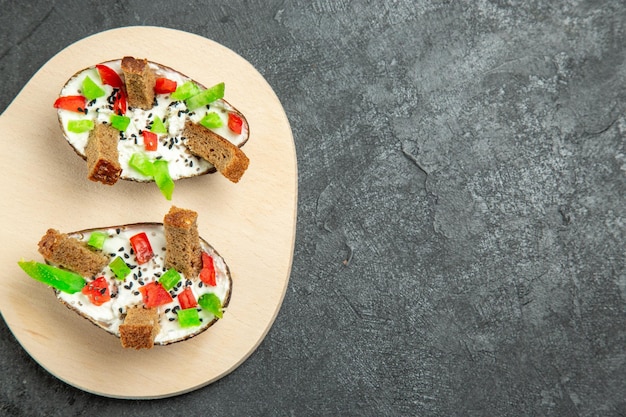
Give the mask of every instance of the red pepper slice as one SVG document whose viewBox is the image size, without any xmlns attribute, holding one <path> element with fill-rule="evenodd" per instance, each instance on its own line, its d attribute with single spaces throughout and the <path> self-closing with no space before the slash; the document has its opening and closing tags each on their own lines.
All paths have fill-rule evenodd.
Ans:
<svg viewBox="0 0 626 417">
<path fill-rule="evenodd" d="M 111 299 L 107 281 L 105 277 L 102 276 L 88 283 L 82 288 L 81 292 L 89 298 L 89 299 L 94 305 L 99 306 Z"/>
<path fill-rule="evenodd" d="M 154 89 L 155 93 L 160 94 L 162 94 L 171 93 L 175 91 L 177 87 L 177 82 L 166 78 L 157 78 L 156 81 Z"/>
<path fill-rule="evenodd" d="M 243 120 L 242 119 L 238 114 L 232 112 L 228 114 L 228 126 L 230 130 L 239 135 L 242 131 Z"/>
<path fill-rule="evenodd" d="M 133 236 L 129 239 L 132 247 L 135 254 L 136 258 L 138 264 L 142 264 L 148 262 L 152 258 L 154 254 L 147 236 L 145 232 L 142 232 L 138 234 Z"/>
<path fill-rule="evenodd" d="M 197 302 L 191 288 L 187 287 L 186 289 L 181 292 L 178 296 L 178 299 L 181 309 L 185 309 L 195 307 L 197 306 Z"/>
<path fill-rule="evenodd" d="M 85 97 L 81 95 L 76 95 L 72 96 L 65 96 L 57 98 L 54 103 L 54 108 L 62 109 L 70 111 L 83 113 L 86 107 L 87 101 Z"/>
<path fill-rule="evenodd" d="M 154 133 L 147 130 L 145 130 L 142 132 L 145 149 L 148 151 L 156 151 L 157 149 L 158 142 L 158 138 L 157 134 Z"/>
<path fill-rule="evenodd" d="M 124 84 L 117 72 L 105 65 L 99 64 L 96 67 L 100 75 L 101 80 L 103 84 L 111 85 L 113 88 L 117 88 L 122 89 L 124 86 Z"/>
<path fill-rule="evenodd" d="M 202 262 L 203 266 L 200 272 L 199 276 L 202 282 L 210 286 L 216 286 L 216 277 L 213 259 L 208 253 L 204 252 L 202 254 Z"/>
<path fill-rule="evenodd" d="M 126 113 L 127 109 L 127 103 L 126 96 L 123 90 L 119 89 L 116 93 L 113 104 L 113 110 L 115 114 L 119 115 L 123 115 Z"/>
<path fill-rule="evenodd" d="M 159 283 L 154 281 L 138 288 L 141 293 L 143 301 L 146 307 L 150 308 L 155 307 L 172 302 L 173 300 L 169 292 Z"/>
</svg>

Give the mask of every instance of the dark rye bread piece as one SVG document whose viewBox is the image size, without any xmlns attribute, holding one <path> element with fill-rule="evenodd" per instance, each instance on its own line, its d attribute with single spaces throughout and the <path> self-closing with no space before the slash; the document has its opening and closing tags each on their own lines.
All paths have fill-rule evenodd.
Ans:
<svg viewBox="0 0 626 417">
<path fill-rule="evenodd" d="M 112 185 L 116 183 L 119 178 L 122 171 L 119 161 L 118 145 L 119 139 L 119 131 L 110 125 L 98 123 L 90 133 L 85 152 L 88 169 L 88 178 L 95 182 L 100 182 L 107 185 Z"/>
<path fill-rule="evenodd" d="M 92 277 L 99 273 L 108 263 L 108 258 L 101 253 L 90 250 L 85 243 L 70 237 L 54 229 L 48 229 L 46 233 L 41 239 L 39 243 L 39 251 L 46 260 L 86 277 Z"/>
<path fill-rule="evenodd" d="M 159 314 L 157 308 L 144 308 L 140 306 L 128 308 L 124 321 L 119 327 L 121 343 L 124 348 L 133 348 L 138 350 L 143 348 L 148 349 L 154 347 L 154 340 L 160 329 L 159 322 Z"/>
<path fill-rule="evenodd" d="M 197 213 L 191 210 L 183 209 L 172 206 L 170 210 L 164 217 L 164 230 L 166 241 L 166 247 L 165 266 L 168 268 L 173 268 L 184 274 L 186 278 L 190 279 L 197 276 L 202 266 L 202 252 L 200 244 L 200 239 L 197 227 Z"/>
<path fill-rule="evenodd" d="M 237 183 L 248 167 L 249 160 L 242 150 L 227 140 L 204 126 L 192 122 L 187 119 L 182 135 L 186 140 L 186 145 L 191 153 L 204 159 L 213 164 L 219 172 L 232 182 Z"/>
<path fill-rule="evenodd" d="M 150 67 L 147 59 L 138 59 L 127 56 L 121 60 L 121 68 L 124 74 L 128 103 L 129 106 L 136 107 L 146 110 L 153 108 L 155 94 L 154 89 L 156 81 L 156 77 L 154 72 Z"/>
</svg>

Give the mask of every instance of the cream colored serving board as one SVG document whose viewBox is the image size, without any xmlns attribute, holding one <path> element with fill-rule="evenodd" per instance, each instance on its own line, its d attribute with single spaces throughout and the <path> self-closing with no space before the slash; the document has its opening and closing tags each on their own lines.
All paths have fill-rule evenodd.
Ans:
<svg viewBox="0 0 626 417">
<path fill-rule="evenodd" d="M 176 30 L 154 27 L 128 27 L 103 32 L 78 41 L 57 54 L 39 70 L 0 117 L 0 138 L 3 148 L 3 194 L 0 200 L 2 241 L 0 305 L 2 316 L 21 345 L 42 367 L 65 382 L 86 391 L 109 397 L 139 399 L 168 397 L 200 388 L 228 374 L 244 361 L 260 343 L 273 323 L 283 300 L 291 269 L 296 225 L 297 171 L 295 148 L 289 124 L 281 104 L 270 86 L 253 66 L 234 52 L 206 38 Z M 21 259 L 43 261 L 36 248 L 39 240 L 50 226 L 64 232 L 139 222 L 160 222 L 172 204 L 199 212 L 199 231 L 227 261 L 233 276 L 232 297 L 224 318 L 199 336 L 184 342 L 140 351 L 122 349 L 119 340 L 72 312 L 56 300 L 51 289 L 25 275 L 16 263 Z M 172 202 L 165 200 L 155 185 L 121 181 L 110 187 L 86 179 L 86 164 L 63 139 L 52 105 L 65 81 L 80 69 L 125 55 L 146 58 L 173 68 L 205 85 L 225 82 L 227 100 L 245 114 L 251 128 L 250 139 L 243 149 L 250 159 L 250 165 L 239 184 L 232 184 L 218 173 L 177 181 Z"/>
</svg>

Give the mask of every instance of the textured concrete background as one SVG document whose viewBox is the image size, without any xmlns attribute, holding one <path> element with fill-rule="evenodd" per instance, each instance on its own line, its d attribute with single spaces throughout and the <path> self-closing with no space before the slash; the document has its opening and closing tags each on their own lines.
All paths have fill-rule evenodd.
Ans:
<svg viewBox="0 0 626 417">
<path fill-rule="evenodd" d="M 0 414 L 15 416 L 159 416 L 182 415 L 263 416 L 397 416 L 401 415 L 570 416 L 626 416 L 626 4 L 615 1 L 570 1 L 561 6 L 551 1 L 416 2 L 412 1 L 217 1 L 212 6 L 199 1 L 49 1 L 23 2 L 0 0 L 0 110 L 4 110 L 36 70 L 68 44 L 101 30 L 128 25 L 160 25 L 192 32 L 220 42 L 246 58 L 263 74 L 281 99 L 293 128 L 299 163 L 298 227 L 293 271 L 284 304 L 268 337 L 241 367 L 215 384 L 184 396 L 158 401 L 123 401 L 96 397 L 67 386 L 43 370 L 19 346 L 4 323 L 0 320 Z"/>
</svg>

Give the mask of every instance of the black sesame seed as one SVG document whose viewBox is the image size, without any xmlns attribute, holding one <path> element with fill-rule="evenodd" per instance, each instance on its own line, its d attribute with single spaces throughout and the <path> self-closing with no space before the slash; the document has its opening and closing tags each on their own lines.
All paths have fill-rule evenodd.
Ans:
<svg viewBox="0 0 626 417">
<path fill-rule="evenodd" d="M 166 310 L 163 312 L 168 313 L 171 311 L 171 308 L 166 308 L 168 309 L 164 309 Z"/>
<path fill-rule="evenodd" d="M 118 251 L 123 252 L 124 251 L 124 247 L 123 246 L 119 248 Z"/>
<path fill-rule="evenodd" d="M 136 291 L 132 293 L 136 296 L 140 294 L 140 292 L 138 291 Z"/>
<path fill-rule="evenodd" d="M 119 313 L 122 314 L 123 312 L 123 310 L 121 306 L 120 308 L 118 308 Z"/>
<path fill-rule="evenodd" d="M 120 228 L 116 228 L 116 234 L 120 234 L 121 230 Z"/>
<path fill-rule="evenodd" d="M 168 318 L 169 321 L 173 321 L 176 319 L 173 317 Z"/>
<path fill-rule="evenodd" d="M 128 253 L 124 253 L 124 258 L 128 259 L 130 257 Z"/>
</svg>

